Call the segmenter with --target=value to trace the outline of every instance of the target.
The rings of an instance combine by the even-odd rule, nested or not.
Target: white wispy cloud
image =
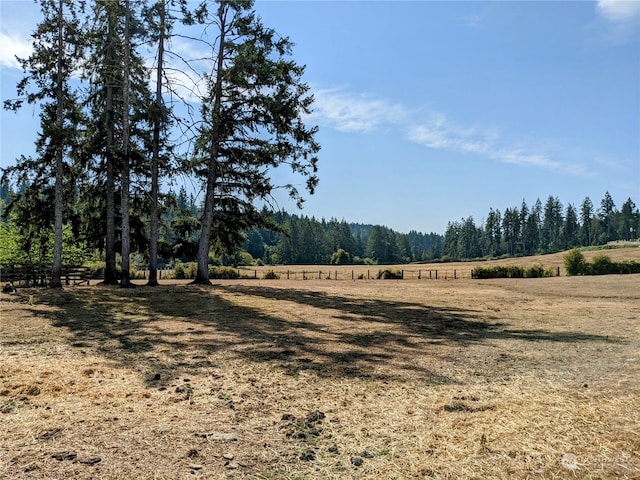
[[[601,21],[599,25],[600,39],[607,44],[616,46],[626,44],[638,38],[640,34],[640,1],[636,0],[599,0],[596,4],[596,12]]]
[[[612,22],[631,22],[640,20],[640,1],[636,0],[598,0],[597,5],[597,11],[605,20]]]
[[[22,68],[16,59],[16,55],[21,58],[26,58],[31,54],[32,46],[28,37],[26,38],[16,35],[4,32],[0,32],[0,44],[2,47],[0,50],[0,66],[7,68]]]
[[[407,138],[411,141],[432,149],[478,155],[497,162],[560,171],[573,175],[588,175],[587,167],[577,164],[565,164],[554,159],[551,153],[536,150],[525,145],[511,143],[501,138],[498,130],[489,128],[485,129],[477,126],[468,127],[457,124],[448,120],[444,114],[432,114],[430,118],[425,121],[407,127]]]
[[[349,93],[344,87],[337,89],[320,89],[315,91],[314,113],[311,120],[321,125],[330,127],[342,132],[368,134],[372,134],[382,130],[396,128],[405,139],[431,149],[468,154],[498,162],[557,171],[573,176],[587,176],[591,175],[587,167],[578,163],[571,164],[557,160],[561,155],[555,148],[552,153],[549,149],[508,141],[497,128],[474,125],[465,125],[449,120],[445,114],[438,112],[430,112],[417,108],[409,108],[405,105],[384,99]]]
[[[361,133],[371,133],[381,128],[391,125],[397,125],[405,122],[408,114],[407,110],[404,106],[381,99],[374,98],[363,95],[354,95],[342,89],[320,89],[314,91],[314,109],[312,120],[322,125],[328,125],[342,132]]]

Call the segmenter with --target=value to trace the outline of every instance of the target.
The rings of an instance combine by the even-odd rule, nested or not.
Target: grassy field
[[[157,288],[70,287],[62,291],[27,289],[0,298],[0,478],[153,479],[200,478],[227,479],[640,478],[640,276],[614,276],[503,280],[405,281],[252,280],[218,281],[211,289],[169,281]],[[544,256],[530,261],[546,264]],[[624,258],[634,259],[634,248]]]
[[[565,252],[552,254],[524,257],[506,258],[502,260],[435,263],[425,264],[379,265],[349,265],[333,266],[329,265],[315,266],[306,265],[290,266],[278,266],[242,267],[238,270],[242,276],[263,278],[266,272],[272,271],[278,275],[280,279],[300,280],[305,279],[333,279],[348,280],[361,278],[374,280],[381,269],[389,269],[404,272],[404,279],[436,279],[436,271],[438,280],[470,279],[472,270],[477,266],[504,265],[514,265],[528,267],[539,265],[556,273],[559,269],[561,277],[565,275],[564,260]],[[640,245],[636,242],[625,247],[616,247],[583,251],[583,253],[588,262],[598,255],[606,255],[613,261],[631,260],[640,262]]]

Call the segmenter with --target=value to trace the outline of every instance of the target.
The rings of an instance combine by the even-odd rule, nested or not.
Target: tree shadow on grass
[[[245,285],[205,287],[166,287],[126,290],[110,287],[72,289],[59,293],[51,300],[53,325],[68,329],[70,344],[83,351],[89,350],[103,356],[118,366],[139,369],[146,377],[150,387],[182,375],[193,375],[227,367],[226,361],[244,360],[264,364],[293,376],[305,370],[324,378],[363,378],[394,381],[421,378],[425,383],[438,384],[454,383],[454,379],[437,373],[418,361],[429,345],[462,346],[494,339],[539,342],[617,342],[611,338],[594,335],[540,330],[512,330],[499,323],[491,323],[480,319],[479,312],[467,309],[432,307],[417,303],[370,299],[358,299],[301,289],[284,289]],[[263,307],[253,306],[249,297],[255,297]],[[154,380],[154,372],[160,373],[160,380]],[[296,316],[296,306],[304,313]],[[235,302],[233,298],[242,298],[243,302]]]
[[[378,323],[385,325],[400,325],[406,332],[408,338],[417,335],[427,339],[465,344],[492,339],[503,340],[516,340],[569,343],[586,342],[597,342],[617,344],[622,342],[614,337],[588,334],[577,332],[558,332],[541,329],[509,329],[504,323],[482,321],[478,310],[449,307],[433,307],[418,303],[393,301],[376,299],[358,299],[316,291],[296,289],[280,289],[258,286],[238,285],[219,287],[231,292],[280,300],[285,300],[326,310],[337,310],[342,313],[338,317],[356,322],[360,321]]]

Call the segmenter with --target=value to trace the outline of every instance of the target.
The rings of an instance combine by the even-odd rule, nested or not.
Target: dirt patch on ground
[[[640,301],[639,276],[620,276],[448,282],[408,281],[226,281],[207,288],[176,284],[128,289],[97,286],[68,288],[63,291],[21,290],[18,296],[2,295],[0,315],[0,475],[9,478],[69,478],[90,479],[141,478],[371,479],[438,478],[640,478]]]

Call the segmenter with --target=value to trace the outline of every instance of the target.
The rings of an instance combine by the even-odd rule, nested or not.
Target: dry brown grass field
[[[102,286],[67,287],[62,291],[28,289],[0,297],[0,477],[20,479],[182,479],[441,479],[546,478],[640,479],[640,275],[596,277],[561,277],[539,279],[431,281],[419,280],[255,280],[217,281],[211,289],[169,281],[156,288],[121,289]],[[610,257],[636,258],[636,249],[627,249]]]
[[[449,280],[465,278],[471,278],[471,272],[475,266],[500,265],[518,265],[526,268],[535,265],[541,265],[546,269],[552,269],[555,275],[559,267],[561,276],[565,275],[564,262],[565,252],[555,254],[510,258],[481,262],[453,262],[424,264],[382,265],[369,265],[315,266],[311,265],[285,266],[242,267],[238,270],[242,276],[263,278],[266,272],[272,271],[278,275],[280,279],[300,280],[323,279],[334,279],[347,280],[362,278],[367,279],[375,279],[381,269],[403,270],[405,279],[435,279],[438,271],[438,280]],[[640,262],[640,245],[635,241],[635,246],[588,251],[582,252],[588,261],[599,255],[606,255],[613,261],[631,260]]]

